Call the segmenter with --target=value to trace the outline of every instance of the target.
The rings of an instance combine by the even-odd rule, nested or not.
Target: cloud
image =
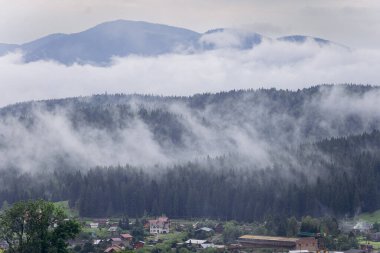
[[[73,127],[73,123],[69,118],[69,108],[59,109],[53,112],[49,112],[43,107],[36,106],[31,111],[32,113],[27,116],[33,119],[33,124],[26,124],[16,117],[2,117],[0,124],[1,141],[0,142],[0,156],[1,168],[19,168],[25,171],[48,170],[61,167],[82,168],[89,168],[97,166],[118,165],[130,164],[142,166],[147,165],[152,165],[156,163],[168,164],[170,156],[164,154],[157,142],[153,140],[152,133],[144,123],[138,119],[129,122],[128,127],[111,132],[104,129],[88,126],[84,126],[77,128]]]
[[[75,128],[67,110],[50,112],[42,108],[34,108],[33,115],[37,123],[31,129],[14,117],[0,119],[0,163],[6,167],[17,167],[32,171],[38,168],[54,168],[64,161],[72,165],[88,168],[99,165],[130,164],[140,166],[151,166],[158,163],[167,164],[197,159],[209,155],[213,157],[234,153],[241,155],[251,164],[262,168],[273,164],[273,153],[278,159],[293,160],[291,156],[283,151],[284,147],[318,139],[313,137],[327,137],[358,133],[373,129],[374,119],[380,119],[380,93],[375,91],[362,96],[352,96],[337,87],[300,108],[300,112],[317,112],[311,116],[319,119],[310,127],[310,118],[303,116],[298,118],[288,114],[273,115],[268,109],[265,101],[251,110],[247,109],[247,101],[242,100],[231,104],[225,103],[222,108],[212,105],[200,111],[195,111],[184,104],[176,103],[165,105],[165,110],[175,115],[181,115],[180,128],[184,129],[182,137],[182,146],[159,140],[147,123],[137,116],[124,127],[111,133],[107,130],[85,125]],[[232,43],[223,44],[225,37],[213,36],[211,41],[217,45],[221,45],[219,49],[201,52],[168,54],[154,57],[131,56],[123,58],[114,58],[112,65],[105,67],[89,65],[77,65],[68,66],[50,61],[24,63],[21,52],[0,56],[0,97],[1,105],[35,99],[46,99],[89,95],[101,93],[135,93],[165,95],[191,95],[195,93],[214,92],[233,89],[266,88],[297,89],[323,83],[379,83],[380,50],[349,50],[336,44],[320,45],[312,40],[300,43],[264,39],[262,43],[247,50],[234,49],[241,42],[239,33],[229,33]],[[359,115],[360,123],[350,132],[344,128],[344,122],[350,114]],[[128,102],[135,114],[141,101]],[[305,130],[312,132],[310,138],[304,134]],[[116,110],[112,117],[119,117]],[[149,109],[157,106],[149,104]],[[271,126],[269,136],[267,128]]]
[[[242,44],[242,38],[244,38],[244,36],[238,36],[241,34],[237,33],[237,30],[235,30],[227,31],[222,31],[210,33],[203,35],[200,39],[200,43],[204,44],[208,44],[215,45],[215,47],[219,49],[222,48],[240,48]]]
[[[233,89],[266,88],[274,87],[288,89],[296,89],[323,83],[360,83],[376,85],[380,83],[378,72],[380,68],[380,50],[348,50],[337,45],[321,46],[311,41],[301,44],[265,40],[259,45],[255,46],[250,50],[237,50],[229,48],[191,54],[171,54],[154,57],[131,56],[124,58],[115,58],[111,67],[99,67],[88,65],[80,65],[64,66],[54,62],[42,61],[25,64],[22,60],[22,53],[10,54],[0,58],[0,106],[27,100],[89,95],[106,92],[111,93],[135,93],[167,95],[188,95],[205,92],[214,92]]]

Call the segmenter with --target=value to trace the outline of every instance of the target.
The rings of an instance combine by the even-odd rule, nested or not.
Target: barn
[[[243,246],[249,248],[273,248],[280,249],[295,250],[299,250],[318,251],[318,241],[316,238],[312,237],[293,238],[289,237],[280,237],[266,236],[248,235],[244,235],[238,238],[238,242]]]

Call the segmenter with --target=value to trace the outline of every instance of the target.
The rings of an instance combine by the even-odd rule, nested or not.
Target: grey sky
[[[117,19],[140,20],[183,27],[201,32],[218,27],[247,27],[257,32],[270,36],[277,36],[289,34],[300,34],[311,35],[326,38],[356,48],[380,48],[380,1],[360,0],[261,0],[121,0],[0,0],[0,42],[7,43],[23,43],[51,33],[62,32],[67,33],[78,32],[102,22]]]

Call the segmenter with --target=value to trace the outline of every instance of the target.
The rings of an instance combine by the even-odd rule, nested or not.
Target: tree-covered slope
[[[277,160],[288,157],[288,149],[303,143],[319,141],[324,138],[338,137],[369,132],[379,127],[380,119],[380,108],[378,104],[380,93],[378,87],[364,86],[317,86],[311,88],[293,91],[269,89],[225,92],[213,94],[200,94],[188,97],[167,97],[136,95],[99,95],[88,97],[21,103],[0,109],[0,133],[3,137],[0,141],[0,156],[3,168],[14,167],[29,170],[38,168],[51,169],[61,165],[87,168],[100,165],[105,166],[122,164],[141,165],[168,164],[201,158],[234,154],[243,157],[250,163],[262,167],[268,166]]]
[[[76,170],[56,170],[47,175],[23,173],[15,170],[4,171],[1,180],[0,200],[10,202],[26,198],[38,198],[43,197],[55,201],[65,199],[69,199],[71,205],[79,209],[81,216],[97,216],[114,215],[126,213],[130,216],[140,216],[146,213],[153,215],[164,213],[172,217],[209,217],[223,219],[232,219],[249,221],[261,219],[270,216],[336,215],[341,216],[376,210],[380,207],[380,188],[378,183],[380,179],[380,131],[373,131],[372,133],[342,138],[335,138],[301,146],[295,151],[294,162],[304,169],[296,169],[290,164],[276,164],[270,167],[259,169],[249,165],[241,166],[237,157],[227,156],[211,159],[207,159],[166,167],[149,167],[141,168],[128,166],[108,167],[99,167],[84,171]]]
[[[137,95],[105,95],[21,103],[5,107],[0,110],[0,155],[1,165],[0,201],[13,202],[20,199],[43,197],[50,200],[70,200],[71,205],[77,207],[83,216],[98,216],[126,213],[131,216],[142,215],[145,211],[151,214],[165,213],[174,217],[200,216],[244,220],[260,219],[267,215],[301,216],[307,214],[320,215],[326,213],[342,215],[379,209],[379,150],[380,92],[377,87],[352,85],[332,86],[326,85],[295,91],[268,89],[224,92],[213,94],[200,94],[188,97],[168,97]]]

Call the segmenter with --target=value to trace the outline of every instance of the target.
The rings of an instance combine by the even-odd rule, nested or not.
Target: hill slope
[[[358,134],[378,129],[380,124],[379,89],[371,86],[318,86],[312,88],[295,91],[288,91],[271,89],[223,92],[214,94],[200,94],[188,97],[166,97],[135,95],[98,95],[90,97],[74,98],[23,103],[5,107],[0,110],[0,133],[3,137],[0,141],[0,155],[3,167],[16,167],[33,169],[43,167],[54,167],[64,163],[68,166],[83,167],[122,164],[147,165],[185,161],[207,156],[218,156],[235,153],[261,168],[273,163],[273,155],[278,161],[287,156],[288,147],[327,138]],[[23,146],[13,145],[24,142]],[[49,149],[52,144],[55,149]]]
[[[131,216],[141,216],[145,211],[153,215],[164,213],[173,217],[198,216],[251,221],[269,215],[293,216],[333,214],[338,215],[352,215],[360,211],[371,212],[380,208],[380,190],[378,182],[380,178],[380,105],[380,89],[376,87],[355,85],[328,86],[324,85],[296,91],[269,89],[233,91],[210,94],[199,94],[188,97],[165,97],[142,95],[105,95],[21,103],[0,108],[0,201],[12,202],[19,199],[43,197],[54,201],[69,200],[71,206],[78,206],[82,216],[104,216],[126,212]]]

